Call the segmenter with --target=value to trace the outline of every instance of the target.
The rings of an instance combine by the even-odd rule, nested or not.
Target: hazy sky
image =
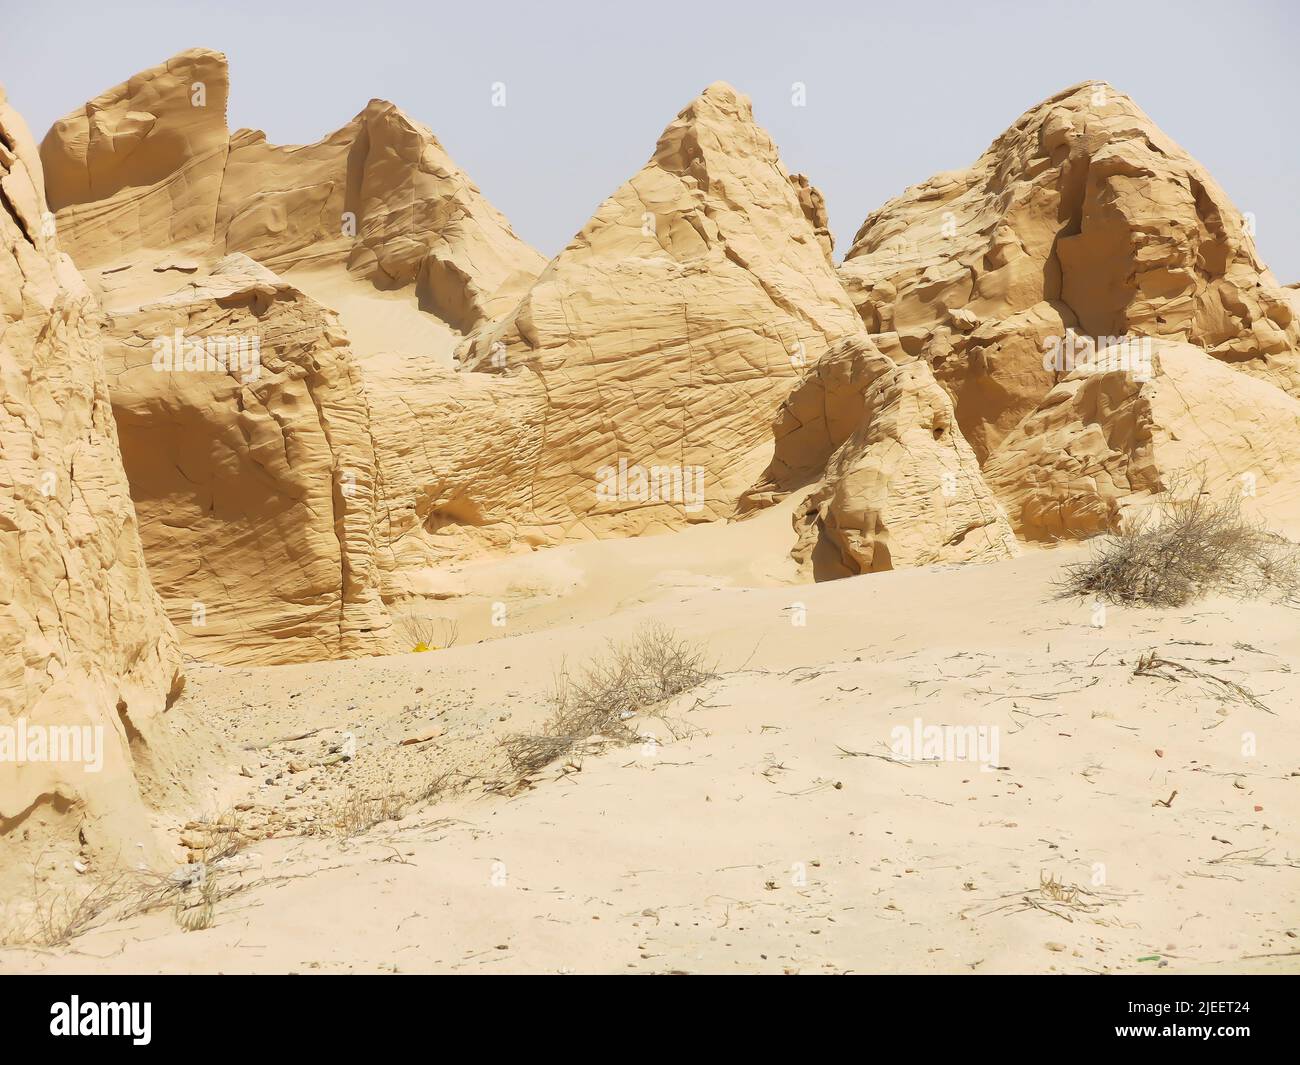
[[[264,129],[272,143],[307,143],[343,125],[373,97],[387,98],[427,125],[524,238],[549,256],[559,250],[605,198],[645,163],[663,126],[710,81],[727,80],[749,95],[790,170],[806,172],[826,196],[840,255],[869,211],[933,172],[966,166],[1025,110],[1064,86],[1104,78],[1127,93],[1216,177],[1240,210],[1256,214],[1259,250],[1283,283],[1300,280],[1300,9],[1295,0],[1146,0],[1009,3],[996,0],[787,0],[783,2],[495,0],[345,0],[223,0],[211,3],[158,0],[0,0],[0,81],[39,139],[52,121],[113,85],[189,46],[224,50],[231,63],[230,125]],[[807,84],[807,106],[791,106],[791,83]],[[492,107],[492,83],[505,82],[507,107]]]

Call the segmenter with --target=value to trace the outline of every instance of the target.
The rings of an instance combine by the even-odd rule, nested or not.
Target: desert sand
[[[1098,628],[1087,605],[1050,600],[1052,577],[1077,549],[1050,550],[984,566],[943,566],[850,578],[809,587],[757,587],[737,565],[703,574],[671,568],[676,536],[578,547],[565,562],[569,592],[551,627],[445,651],[312,666],[203,667],[191,674],[187,711],[207,721],[234,754],[205,780],[211,810],[242,804],[322,819],[348,786],[384,790],[450,771],[468,775],[463,791],[347,840],[290,835],[249,846],[216,875],[232,894],[211,929],[185,933],[167,911],[95,928],[62,951],[7,950],[6,971],[205,972],[1115,972],[1296,971],[1298,725],[1286,715],[1300,690],[1288,666],[1300,652],[1292,610],[1216,599],[1157,617],[1140,610],[1111,610]],[[710,646],[724,674],[638,724],[654,742],[583,758],[580,770],[556,768],[519,795],[484,794],[483,785],[504,773],[493,738],[535,722],[554,669],[655,618]],[[986,772],[976,763],[892,763],[891,729],[924,723],[997,725],[999,768]],[[286,775],[271,786],[232,774],[235,759],[268,762],[258,773],[277,774],[297,750],[310,761],[350,730],[358,736],[357,760],[345,768]],[[1268,709],[1245,703],[1212,680],[1133,675],[1140,655],[1149,651],[1248,687]],[[1039,891],[1045,876],[1084,889],[1074,905],[1054,904]],[[324,731],[296,744],[267,741],[318,727]],[[1258,755],[1242,757],[1246,735],[1258,736]],[[438,737],[418,747],[398,744],[431,731]],[[729,537],[734,554],[758,545]],[[802,603],[806,625],[790,623]]]
[[[790,172],[743,91],[717,81],[646,137],[650,154],[550,262],[523,241],[423,123],[380,99],[316,144],[286,147],[227,124],[228,59],[194,47],[73,108],[39,143],[0,95],[0,635],[0,739],[74,726],[102,737],[100,766],[8,753],[0,762],[0,970],[7,972],[825,972],[1300,972],[1300,624],[1286,566],[1249,586],[1212,582],[1173,606],[1115,594],[1064,595],[1071,570],[1186,497],[1232,502],[1271,551],[1291,552],[1300,533],[1300,293],[1260,261],[1250,227],[1210,175],[1126,95],[1101,81],[1069,87],[1025,112],[968,168],[935,174],[872,213],[837,263],[824,199],[809,177]],[[648,631],[664,632],[703,664],[698,678],[615,712],[536,762],[519,757],[519,737],[556,738],[557,693]]]

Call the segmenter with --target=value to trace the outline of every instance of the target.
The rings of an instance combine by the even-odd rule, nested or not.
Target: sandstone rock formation
[[[805,178],[788,176],[746,99],[724,84],[711,87],[669,126],[649,164],[611,198],[531,289],[539,261],[446,158],[431,135],[389,105],[374,101],[349,127],[313,146],[279,149],[244,131],[228,139],[220,183],[198,214],[213,217],[211,240],[151,224],[131,233],[102,219],[153,219],[153,198],[179,196],[187,180],[159,166],[114,185],[101,176],[102,139],[130,125],[139,152],[174,162],[202,154],[197,144],[162,152],[179,134],[150,149],[150,129],[179,130],[197,108],[194,85],[208,89],[204,143],[224,127],[225,65],[218,54],[196,50],[141,75],[55,126],[43,146],[48,165],[62,175],[59,218],[81,256],[95,265],[110,307],[116,407],[151,561],[172,615],[188,636],[190,603],[229,603],[221,619],[207,609],[202,651],[229,661],[292,660],[316,644],[319,654],[365,653],[381,630],[364,556],[368,543],[386,600],[420,592],[421,570],[462,555],[599,535],[637,534],[725,516],[768,458],[770,419],[799,371],[833,341],[862,328],[833,271],[825,204]],[[151,343],[187,322],[190,333],[253,332],[246,303],[259,320],[290,310],[311,320],[281,333],[318,338],[320,314],[280,280],[263,278],[242,296],[205,277],[217,252],[238,250],[281,272],[343,268],[382,287],[413,286],[422,305],[456,329],[483,326],[466,349],[467,373],[444,372],[418,351],[363,355],[360,373],[320,371],[294,406],[305,415],[327,378],[339,407],[372,409],[375,474],[363,456],[359,486],[380,493],[376,536],[343,536],[346,572],[368,575],[354,597],[357,620],[341,617],[323,579],[341,571],[322,532],[331,528],[326,470],[342,461],[320,445],[303,472],[267,467],[260,440],[248,447],[225,425],[251,387],[226,376],[160,377],[145,367]],[[251,459],[270,481],[265,498],[236,501]],[[280,536],[263,580],[246,562],[274,526]],[[160,277],[190,277],[196,292],[160,301]],[[499,324],[486,324],[518,287],[528,291]],[[219,459],[203,454],[197,443],[215,434],[226,444]],[[356,240],[339,234],[335,222],[351,213],[358,219]],[[288,436],[322,438],[305,416]]]
[[[287,147],[268,145],[263,134],[242,130],[233,135],[218,213],[218,231],[224,234],[224,251],[243,251],[281,273],[300,263],[321,264],[336,262],[384,289],[414,284],[419,307],[465,333],[493,315],[505,313],[545,266],[545,259],[516,236],[508,223],[452,161],[432,132],[386,101],[374,100],[346,126],[313,146]]]
[[[69,259],[56,247],[35,144],[0,90],[0,643],[4,648],[0,695],[0,890],[7,891],[14,877],[25,877],[30,891],[31,862],[49,851],[69,870],[77,854],[124,858],[149,855],[149,825],[132,767],[149,759],[151,738],[183,683],[177,642],[146,572],[102,367],[97,306]]]
[[[514,491],[527,503],[525,522],[539,538],[638,532],[726,516],[767,459],[771,418],[803,366],[816,361],[832,343],[862,329],[829,264],[829,240],[821,197],[805,180],[789,177],[769,136],[754,122],[750,102],[728,85],[714,83],[667,127],[647,165],[609,198],[506,318],[478,332],[461,354],[463,367],[532,380],[537,407],[515,449],[523,457]]]
[[[1267,382],[1243,375],[1188,343],[1151,340],[1150,373],[1136,374],[1107,355],[1121,344],[1102,351],[1055,386],[1032,413],[1003,440],[983,468],[986,481],[1005,504],[1017,535],[1035,541],[1085,537],[1116,529],[1126,508],[1145,503],[1164,490],[1202,485],[1215,496],[1241,497],[1245,509],[1283,526],[1300,521],[1300,488],[1295,475],[1300,453],[1300,401]]]
[[[377,559],[385,602],[426,594],[438,584],[435,571],[452,560],[536,547],[549,541],[534,512],[545,511],[545,500],[530,493],[530,481],[546,405],[533,380],[512,379],[432,368],[415,356],[366,365],[366,385],[373,413],[372,433],[380,473],[379,550]]]
[[[366,362],[366,382],[377,417],[373,433],[380,461],[386,530],[380,558],[386,600],[427,592],[436,565],[482,551],[539,546],[569,539],[668,531],[686,522],[729,516],[736,498],[769,457],[771,417],[804,363],[813,361],[836,335],[862,331],[833,274],[824,204],[805,178],[787,178],[769,137],[754,124],[748,100],[718,84],[689,106],[666,131],[651,162],[611,197],[508,317],[472,336],[463,351],[463,372],[442,373],[416,357]]]
[[[775,454],[761,482],[745,497],[743,509],[765,506],[812,483],[812,489],[795,515],[796,559],[808,565],[817,579],[943,562],[985,561],[1012,556],[1018,551],[1006,517],[982,479],[975,456],[954,422],[951,402],[921,359],[897,364],[863,338],[855,336],[835,346],[806,375],[783,405],[775,426]]]
[[[143,251],[188,252],[216,257],[239,251],[282,274],[297,266],[336,267],[385,289],[412,286],[420,308],[464,332],[509,306],[545,266],[543,257],[520,240],[429,131],[389,103],[375,99],[346,126],[317,143],[304,146],[271,146],[260,131],[227,130],[228,71],[223,54],[192,48],[114,88],[57,122],[41,144],[50,198],[68,248],[82,268],[107,265]]]
[[[132,307],[110,307],[105,361],[125,465],[140,522],[149,571],[175,625],[193,641],[193,653],[226,662],[284,662],[382,653],[389,649],[389,621],[379,596],[375,557],[377,475],[371,435],[371,413],[359,369],[334,315],[243,254],[233,254],[171,295]]]
[[[380,569],[443,557],[445,550],[406,550],[420,521],[439,528],[438,503],[425,504],[429,482],[455,481],[457,468],[483,492],[493,488],[478,435],[482,406],[465,408],[460,378],[436,367],[461,331],[509,308],[545,265],[448,157],[434,136],[391,104],[374,100],[348,125],[314,145],[278,148],[257,132],[226,130],[226,57],[196,48],[134,77],[54,125],[41,147],[60,230],[112,312],[107,323],[114,406],[149,563],[170,614],[194,653],[227,662],[292,661],[390,651],[388,616],[380,599]],[[156,372],[153,356],[174,337],[184,344],[259,343],[260,376],[249,379],[243,367]],[[340,299],[369,341],[379,334],[366,375],[335,315],[305,293],[324,291]],[[418,485],[405,476],[410,449],[436,462]],[[393,473],[387,482],[378,469],[372,435],[389,442]],[[510,533],[468,537],[465,550],[510,542]],[[371,418],[370,390],[387,405]],[[517,430],[502,424],[504,454]],[[403,416],[414,409],[432,419],[414,424]],[[373,306],[352,285],[374,290]],[[460,514],[454,493],[446,508]]]
[[[143,249],[206,248],[214,239],[218,204],[229,147],[226,120],[228,85],[224,55],[194,48],[115,86],[56,123],[41,143],[49,205],[58,218],[63,245],[83,270]]]
[[[1177,448],[1150,445],[1135,427],[1183,417],[1112,374],[1070,377],[1075,351],[1051,365],[1062,340],[1134,333],[1197,346],[1218,360],[1191,375],[1277,414],[1300,392],[1300,292],[1279,286],[1259,261],[1245,221],[1208,176],[1125,97],[1100,84],[1075,87],[1031,110],[967,171],[938,175],[872,214],[837,272],[824,199],[803,175],[789,175],[746,98],[722,82],[711,86],[668,125],[647,165],[616,191],[550,265],[520,241],[429,132],[388,102],[372,101],[352,122],[314,145],[283,147],[226,126],[227,69],[221,54],[193,49],[131,79],[55,125],[41,147],[57,222],[109,308],[107,364],[123,454],[156,587],[194,653],[228,662],[283,662],[395,650],[386,605],[433,593],[447,561],[586,538],[659,532],[747,513],[800,491],[794,554],[818,578],[914,565],[1007,557],[1018,549],[996,488],[1022,537],[1085,536],[1110,526],[1126,498],[1155,489]],[[377,300],[401,293],[402,323],[356,312],[352,301],[362,287]],[[211,347],[257,341],[258,367],[210,365]],[[182,369],[156,367],[169,338]],[[201,370],[184,365],[195,340],[203,343]],[[1271,460],[1260,472],[1277,497],[1279,479]]]
[[[1237,211],[1207,172],[1164,134],[1130,99],[1102,82],[1067,89],[1026,113],[967,170],[938,174],[875,211],[861,228],[839,272],[870,332],[886,352],[926,358],[954,400],[959,424],[982,461],[1047,392],[1060,374],[1043,366],[1044,345],[1071,329],[1094,338],[1138,334],[1186,341],[1235,366],[1300,395],[1300,304],[1269,274],[1255,251],[1250,221]]]

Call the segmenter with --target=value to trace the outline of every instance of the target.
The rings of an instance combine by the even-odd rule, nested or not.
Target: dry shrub
[[[515,734],[502,741],[512,768],[522,777],[538,771],[556,759],[581,749],[634,743],[641,735],[627,722],[639,712],[650,709],[716,676],[701,648],[692,646],[662,625],[652,622],[641,629],[626,643],[609,642],[605,651],[576,673],[561,665],[550,700],[552,713],[540,734]]]
[[[209,870],[202,862],[167,873],[113,868],[107,871],[87,873],[87,884],[75,883],[64,886],[44,886],[34,876],[31,900],[14,906],[15,914],[21,909],[21,919],[6,921],[0,929],[0,946],[63,947],[90,929],[108,921],[128,919],[171,906],[179,925],[189,931],[212,926],[216,903],[240,890],[240,884],[218,889],[215,869]]]
[[[101,917],[118,907],[132,896],[132,883],[125,873],[115,872],[110,875],[93,879],[90,886],[46,887],[34,881],[31,902],[23,907],[24,912],[21,920],[7,921],[4,929],[0,931],[0,943],[7,946],[28,945],[51,947],[64,945],[96,924]]]
[[[1180,483],[1163,493],[1149,510],[1127,515],[1116,533],[1106,538],[1090,560],[1068,567],[1060,597],[1097,597],[1112,602],[1160,607],[1180,607],[1216,591],[1247,597],[1272,594],[1284,599],[1294,597],[1300,588],[1300,555],[1297,546],[1243,515],[1236,495],[1213,499],[1201,481],[1185,491]]]
[[[458,623],[452,618],[437,618],[411,612],[396,616],[396,624],[404,643],[414,652],[447,649],[454,645],[458,638]]]
[[[217,863],[238,853],[255,840],[246,833],[241,812],[229,808],[223,812],[191,821],[186,829],[196,837],[200,845],[192,848],[196,853],[196,860],[208,865]]]
[[[989,901],[999,904],[974,915],[981,918],[997,913],[1006,915],[1036,910],[1074,924],[1074,913],[1090,916],[1094,921],[1101,921],[1095,916],[1104,906],[1121,904],[1130,897],[1101,887],[1091,890],[1044,873],[1040,869],[1040,878],[1037,892],[1030,890],[1014,891]]]
[[[373,794],[353,793],[333,807],[330,820],[337,835],[346,839],[362,834],[380,823],[399,820],[404,816],[407,806],[406,796],[398,791],[384,791]]]
[[[407,788],[399,788],[391,781],[379,789],[367,792],[353,791],[331,807],[329,819],[322,827],[343,839],[349,839],[362,834],[381,823],[400,820],[413,808],[439,797],[451,787],[456,773],[447,771],[426,778]]]
[[[186,931],[199,931],[212,927],[215,922],[216,906],[222,895],[218,885],[218,876],[214,873],[208,873],[197,883],[195,895],[191,897],[183,890],[178,892],[173,911],[174,919],[179,927]]]

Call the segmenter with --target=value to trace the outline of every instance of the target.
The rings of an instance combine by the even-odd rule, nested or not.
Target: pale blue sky
[[[578,0],[415,2],[408,0],[229,0],[182,3],[160,0],[0,0],[0,80],[39,138],[53,120],[112,85],[186,47],[201,45],[227,52],[232,66],[231,125],[263,129],[274,143],[308,143],[346,123],[372,97],[388,98],[428,125],[524,238],[550,256],[560,249],[606,196],[645,162],[661,129],[708,82],[725,79],[753,97],[757,119],[772,133],[790,170],[804,172],[825,192],[840,255],[869,211],[936,170],[964,167],[1027,108],[1069,84],[1101,77],[1132,95],[1163,129],[1208,167],[1241,210],[1256,214],[1260,251],[1283,282],[1300,280],[1300,7],[1294,0],[1145,0],[1060,2],[813,0],[714,2],[707,0]],[[807,107],[791,107],[790,86],[807,83]],[[507,107],[491,107],[491,84],[507,84]]]

